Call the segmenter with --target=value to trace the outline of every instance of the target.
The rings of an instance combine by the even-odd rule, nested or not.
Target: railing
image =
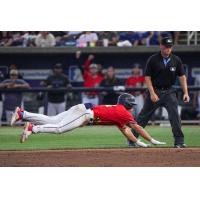
[[[62,88],[56,89],[56,92],[64,92],[68,93],[71,92],[75,93],[90,92],[132,92],[137,91],[144,92],[148,89],[146,88],[141,87],[135,88],[127,88],[123,86],[116,86],[114,87],[106,87],[90,88],[78,87]],[[40,88],[22,89],[6,89],[0,88],[0,92],[3,93],[14,93],[12,92],[22,93],[26,92],[31,93],[38,93],[42,92],[44,95],[44,111],[45,115],[47,113],[48,97],[48,93],[51,92],[55,92],[55,89],[49,88]],[[192,86],[188,86],[189,91],[200,91],[200,87]],[[176,92],[180,92],[182,91],[181,87],[177,86],[174,86],[173,88]]]
[[[191,44],[193,37],[194,39],[194,45],[197,45],[198,41],[197,35],[198,37],[198,32],[196,31],[188,31],[187,34],[187,45],[190,45]]]
[[[56,91],[59,92],[105,92],[103,91],[111,92],[118,91],[125,92],[129,92],[140,91],[142,92],[147,90],[147,88],[143,87],[132,88],[121,86],[115,86],[113,87],[98,87],[94,88],[80,87],[59,88],[56,88]],[[36,88],[24,89],[10,89],[0,88],[0,92],[6,92],[4,93],[15,92],[55,92],[55,89],[51,88],[47,88],[35,87]],[[200,87],[194,86],[188,86],[188,90],[191,91],[199,91],[200,89]],[[176,91],[180,91],[182,90],[180,86],[174,86],[171,88],[178,90]]]
[[[114,53],[120,54],[135,53],[133,54],[149,53],[153,53],[159,50],[159,46],[157,44],[156,46],[152,46],[146,47],[147,46],[127,47],[115,47],[117,46],[111,47],[113,46],[107,47],[88,47],[84,48],[70,47],[53,47],[49,48],[30,47],[23,48],[25,47],[0,47],[0,55],[19,55],[34,54],[32,55],[42,54],[46,55],[51,54],[57,54],[61,55],[74,54],[77,50],[81,50],[83,54],[88,54],[92,53],[99,54],[116,54]],[[175,46],[174,47],[174,51],[179,53],[186,52],[192,53],[195,52],[199,52],[200,50],[199,46],[177,45]],[[189,43],[191,40],[190,38]]]

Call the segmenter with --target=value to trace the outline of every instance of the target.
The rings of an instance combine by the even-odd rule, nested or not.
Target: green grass
[[[19,137],[22,131],[22,127],[16,127],[12,128],[8,127],[0,127],[0,150],[26,150],[49,149],[66,149],[89,148],[114,148],[127,147],[127,143],[125,138],[119,131],[116,127],[104,126],[89,126],[74,130],[74,131],[63,134],[55,135],[57,134],[35,134],[29,137],[29,140],[23,144],[19,143]],[[171,128],[165,127],[153,126],[149,126],[145,129],[156,139],[167,142],[167,144],[163,147],[169,147],[173,146],[173,139],[171,131]],[[185,142],[188,146],[195,147],[200,147],[200,126],[184,126],[183,129],[185,136]]]

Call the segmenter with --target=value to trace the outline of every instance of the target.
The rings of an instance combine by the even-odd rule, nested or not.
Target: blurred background
[[[135,31],[122,31],[118,32],[108,31],[2,31],[0,34],[0,124],[5,125],[9,123],[13,111],[16,106],[21,106],[28,111],[47,114],[52,116],[62,112],[73,105],[80,103],[90,102],[94,104],[116,104],[118,95],[130,88],[139,89],[136,91],[130,91],[136,98],[138,104],[135,108],[133,113],[136,118],[142,107],[145,96],[145,86],[143,73],[145,68],[145,64],[148,57],[159,50],[159,42],[162,37],[171,36],[175,42],[174,51],[176,55],[180,56],[187,73],[188,83],[191,99],[190,103],[184,104],[182,100],[182,92],[177,92],[179,100],[179,111],[183,123],[190,124],[199,124],[200,114],[200,74],[200,32],[190,31],[185,32],[163,31]],[[161,108],[156,111],[149,123],[156,124],[166,124],[168,117],[166,110]],[[179,87],[178,80],[175,86]]]

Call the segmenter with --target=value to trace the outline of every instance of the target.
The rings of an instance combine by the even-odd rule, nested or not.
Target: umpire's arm
[[[152,80],[151,78],[154,73],[152,66],[155,65],[152,62],[152,57],[150,57],[147,62],[145,70],[145,82],[150,94],[150,97],[152,102],[156,102],[160,99],[159,98],[155,92],[153,87]]]
[[[149,76],[145,76],[145,82],[150,94],[150,97],[152,102],[156,102],[160,99],[159,98],[155,92],[153,87],[151,77]]]
[[[182,88],[184,94],[183,97],[183,101],[185,102],[189,102],[190,100],[190,98],[188,94],[187,81],[186,76],[184,75],[180,76],[179,77],[179,81]]]

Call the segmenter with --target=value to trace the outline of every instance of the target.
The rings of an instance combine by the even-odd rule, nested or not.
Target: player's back
[[[134,121],[134,119],[132,115],[123,105],[118,104],[116,105],[102,105],[94,106],[93,108],[94,116],[94,120],[95,122],[99,122],[101,124],[110,124],[117,125],[120,127],[127,123],[127,122]]]

